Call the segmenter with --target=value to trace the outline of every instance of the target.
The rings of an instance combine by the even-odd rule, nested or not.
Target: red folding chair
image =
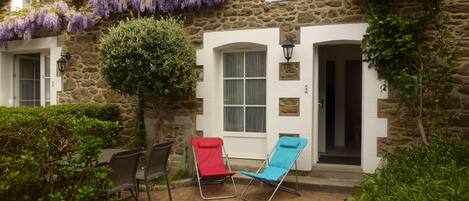
[[[237,191],[235,182],[233,177],[236,173],[231,171],[231,168],[228,160],[228,156],[224,150],[223,141],[221,138],[192,138],[192,145],[194,157],[194,161],[197,175],[197,180],[201,197],[206,200],[221,199],[232,198],[237,196]],[[223,184],[229,177],[232,181],[234,189],[234,194],[232,195],[213,197],[205,197],[202,190],[202,184]],[[223,153],[227,162],[225,163],[223,158]]]

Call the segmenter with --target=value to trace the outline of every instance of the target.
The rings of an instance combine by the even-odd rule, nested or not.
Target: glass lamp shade
[[[291,37],[287,37],[287,38],[283,43],[282,45],[284,56],[288,63],[290,59],[291,59],[293,54],[294,42],[292,38]]]
[[[70,61],[70,55],[71,54],[67,53],[62,55],[61,56],[57,61],[57,67],[60,72],[63,73],[65,72],[65,68],[67,67],[67,63],[69,59]]]

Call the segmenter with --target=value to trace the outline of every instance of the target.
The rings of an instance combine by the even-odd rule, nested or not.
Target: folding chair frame
[[[297,160],[302,152],[304,150],[301,150],[297,155],[295,158],[294,167],[295,165],[296,186],[296,188],[294,189],[283,186],[282,185],[283,182],[293,166],[293,164],[289,167],[288,172],[284,175],[282,177],[280,181],[278,182],[273,182],[251,178],[251,179],[248,184],[243,191],[240,197],[242,200],[249,201],[245,195],[250,185],[256,180],[270,185],[275,187],[275,189],[272,194],[268,200],[268,201],[272,200],[275,194],[279,189],[296,195],[301,197],[301,195],[298,191],[298,177],[297,164]],[[262,169],[267,167],[268,166],[270,162],[269,161],[270,157],[272,154],[276,149],[275,147],[267,156],[266,161],[265,159],[261,166],[256,172],[257,175]]]
[[[200,196],[205,200],[225,199],[237,197],[237,190],[235,181],[233,177],[233,176],[225,176],[225,178],[228,177],[232,180],[232,182],[234,189],[234,194],[230,195],[223,196],[209,197],[204,196],[202,188],[202,186],[200,174],[198,168],[197,162],[197,158],[195,152],[194,146],[192,146],[192,148],[194,160],[196,171],[197,176],[197,180],[199,188]],[[228,158],[228,154],[226,154],[225,148],[223,144],[222,146],[223,152],[225,156],[226,160],[226,166],[227,166],[229,171],[231,172],[231,169]],[[223,180],[219,183],[223,183],[225,181]]]

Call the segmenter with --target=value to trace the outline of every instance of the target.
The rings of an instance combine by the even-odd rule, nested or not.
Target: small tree
[[[102,74],[111,88],[116,90],[125,95],[136,95],[138,98],[137,121],[141,132],[140,140],[144,135],[145,128],[144,121],[144,99],[145,95],[156,95],[161,100],[165,100],[162,97],[169,95],[183,95],[194,91],[196,84],[195,57],[195,50],[191,45],[187,34],[179,21],[171,18],[158,20],[151,18],[142,18],[120,22],[119,25],[110,29],[110,33],[102,38],[100,48]],[[161,110],[166,104],[162,101],[158,105],[159,109],[158,116],[160,131],[161,135],[163,131],[163,113]],[[142,141],[136,145],[143,145]]]

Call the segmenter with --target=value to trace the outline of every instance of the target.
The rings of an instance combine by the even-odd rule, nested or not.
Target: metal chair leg
[[[275,189],[274,191],[270,197],[268,201],[271,201],[273,198],[275,194],[278,190],[280,187],[280,183]]]
[[[171,201],[172,201],[172,197],[170,188],[169,181],[167,174],[165,175],[167,188],[169,199]]]
[[[296,181],[296,191],[299,191],[298,182],[298,171],[297,166],[297,162],[295,159],[295,167]]]
[[[149,182],[145,180],[144,182],[145,182],[146,191],[147,193],[148,201],[151,201],[151,193],[148,183]]]
[[[136,185],[135,189],[136,187],[137,198],[139,198],[140,189],[140,185],[139,180],[136,180]]]
[[[247,192],[249,188],[249,187],[254,181],[254,179],[251,179],[250,181],[243,191],[240,197],[241,199],[246,201],[248,200],[247,197],[244,196]]]
[[[129,188],[129,190],[131,194],[132,197],[137,201],[138,201],[138,195],[137,190],[134,195],[134,193],[132,189],[133,188]],[[135,186],[134,189],[135,190],[136,190]]]

